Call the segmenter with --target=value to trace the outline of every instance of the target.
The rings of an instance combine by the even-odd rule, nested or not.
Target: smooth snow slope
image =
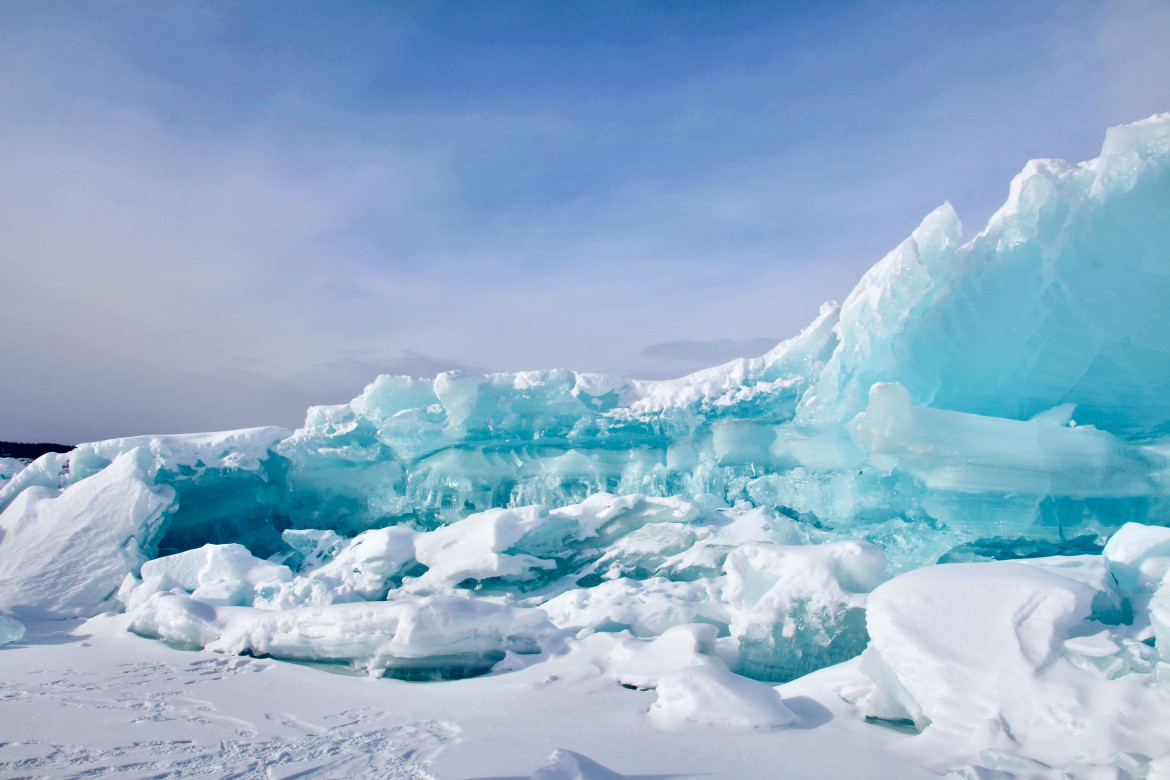
[[[373,677],[348,681],[270,662],[239,661],[346,690],[341,698],[391,697],[428,714],[404,721],[402,777],[444,766],[456,742],[495,753],[530,742],[650,773],[681,749],[710,776],[772,777],[782,754],[845,739],[864,755],[821,757],[826,777],[851,759],[909,777],[902,764],[971,777],[1145,777],[1163,772],[1169,748],[1170,515],[1170,114],[1109,130],[1100,159],[1080,164],[1035,160],[1013,181],[1007,205],[967,244],[951,207],[944,205],[801,334],[768,353],[665,383],[557,371],[418,379],[381,376],[349,405],[311,408],[304,428],[110,440],[43,457],[0,483],[0,634],[25,677],[6,683],[14,701],[35,697],[50,713],[80,707],[67,676],[39,688],[30,682],[53,621],[93,618],[73,632],[96,632],[89,646],[62,635],[61,658],[148,652],[120,629],[221,655],[287,659]],[[196,747],[191,771],[256,771],[332,750],[349,738],[314,720],[317,740],[283,757],[256,718],[284,718],[228,696],[205,711],[246,712],[231,763],[228,748]],[[17,742],[0,746],[4,771],[58,771],[142,751],[108,731],[94,754],[68,744],[20,764]],[[89,671],[111,711],[138,708],[132,686],[167,700],[178,694],[120,678],[101,660]],[[312,772],[385,774],[383,748],[357,746],[359,765],[313,764]],[[587,760],[562,752],[540,777],[604,772]],[[178,770],[163,739],[147,765]],[[538,766],[527,758],[498,764],[525,777]],[[479,703],[461,719],[457,702],[466,694]],[[21,723],[29,741],[47,733]]]

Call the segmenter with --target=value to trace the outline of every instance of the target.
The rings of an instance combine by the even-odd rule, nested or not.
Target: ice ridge
[[[343,663],[371,672],[413,676],[479,673],[502,659],[539,651],[564,633],[621,632],[647,642],[681,625],[708,625],[716,633],[707,655],[725,665],[672,682],[678,701],[699,701],[728,667],[761,680],[785,680],[869,650],[876,680],[871,709],[923,726],[953,715],[922,700],[883,637],[910,624],[892,603],[890,576],[936,563],[1096,553],[1118,529],[1170,525],[1170,113],[1108,131],[1100,158],[1081,164],[1034,160],[1011,183],[1009,198],[981,233],[965,243],[955,210],[945,203],[868,272],[842,305],[828,304],[803,332],[760,357],[737,360],[669,382],[621,379],[564,370],[484,375],[445,372],[432,380],[381,375],[346,405],[312,407],[300,431],[264,428],[213,434],[129,438],[90,443],[5,471],[0,487],[0,610],[16,615],[85,615],[123,603],[142,634],[212,649]],[[1070,585],[1051,613],[1066,622],[1144,615],[1150,629],[1126,646],[1142,666],[1140,643],[1166,633],[1165,603],[1153,583],[1137,595]],[[1029,588],[1045,577],[1009,567],[1004,575]],[[870,592],[884,593],[877,624],[866,610]]]

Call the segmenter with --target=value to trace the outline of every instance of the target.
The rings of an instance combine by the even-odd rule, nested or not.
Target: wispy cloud
[[[154,3],[59,5],[15,1],[0,6],[0,364],[18,381],[0,383],[0,437],[77,439],[153,430],[299,422],[304,405],[345,400],[378,370],[429,373],[444,366],[504,370],[558,366],[643,375],[682,372],[759,334],[790,335],[811,319],[823,299],[843,297],[860,274],[945,198],[976,228],[1001,200],[1008,180],[1029,155],[1091,156],[1107,123],[1130,120],[1135,109],[1169,100],[1164,69],[1128,92],[1125,86],[1165,59],[1156,42],[1160,6],[1135,0],[1104,6],[1078,2],[1006,7],[740,5],[669,10],[618,2],[542,12],[512,4],[329,5]],[[645,353],[641,344],[691,343],[686,355]]]

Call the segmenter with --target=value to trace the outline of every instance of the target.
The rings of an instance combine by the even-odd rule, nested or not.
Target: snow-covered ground
[[[655,725],[647,713],[657,694],[625,688],[580,654],[543,659],[517,671],[443,683],[417,683],[342,674],[298,664],[177,649],[126,632],[124,615],[107,615],[83,621],[32,623],[24,642],[0,648],[0,721],[3,725],[0,776],[89,776],[105,772],[127,777],[194,776],[290,778],[304,776],[478,779],[531,777],[557,748],[576,752],[628,777],[655,778],[914,778],[935,776],[915,754],[908,734],[865,723],[863,715],[833,691],[850,672],[831,668],[781,687],[785,705],[797,718],[790,727],[778,729],[737,728],[715,724]]]

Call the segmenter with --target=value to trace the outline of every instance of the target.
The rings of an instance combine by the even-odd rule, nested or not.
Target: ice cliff
[[[994,719],[1034,736],[1033,761],[1054,761],[1060,740],[1018,691],[1076,698],[1094,673],[1130,697],[1170,655],[1170,585],[1165,582],[1170,486],[1170,113],[1109,130],[1100,157],[1086,163],[1034,160],[1012,182],[1008,200],[979,235],[964,243],[957,215],[945,204],[869,271],[842,305],[828,304],[806,330],[767,353],[663,383],[561,371],[487,375],[445,373],[432,380],[381,375],[347,405],[313,407],[298,432],[269,428],[191,436],[141,437],[84,444],[67,455],[49,454],[0,482],[0,609],[13,614],[86,615],[122,602],[138,633],[225,652],[332,661],[409,678],[474,674],[597,632],[629,632],[611,660],[619,683],[660,690],[656,719],[702,718],[736,700],[752,725],[783,725],[792,719],[777,697],[728,671],[777,682],[859,655],[868,681],[853,696],[871,717],[957,735]],[[979,643],[1015,647],[1006,677],[980,660]],[[1086,731],[1084,761],[1107,761],[1107,739]],[[970,690],[977,704],[956,712],[945,691]],[[983,629],[946,621],[962,607]]]

